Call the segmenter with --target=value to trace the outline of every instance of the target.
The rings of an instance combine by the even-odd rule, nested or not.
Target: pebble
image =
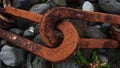
[[[23,34],[23,30],[22,30],[18,28],[13,28],[9,30],[9,31],[18,35],[22,35]]]
[[[22,50],[18,48],[12,47],[8,45],[4,45],[1,50],[0,54],[0,58],[5,65],[12,66],[16,66],[20,64],[24,61],[24,54],[23,50]]]
[[[103,11],[111,13],[120,14],[120,7],[119,9],[120,5],[120,2],[117,0],[100,0],[98,1],[99,5]]]
[[[67,6],[66,0],[53,0],[54,3],[59,6]]]
[[[94,6],[92,5],[93,4],[88,1],[86,1],[83,3],[82,10],[89,11],[94,11]]]
[[[89,27],[86,32],[85,34],[86,36],[84,37],[93,38],[107,38],[109,37],[105,34],[99,29],[95,27]]]
[[[48,1],[45,3],[33,5],[29,11],[40,14],[44,14],[47,10],[54,6],[54,3],[52,1]]]
[[[99,54],[98,56],[100,60],[101,63],[108,63],[108,61],[107,57],[104,56]]]
[[[34,34],[35,29],[34,28],[32,25],[30,28],[29,26],[29,28],[25,30],[23,35],[24,37],[33,36]]]
[[[34,56],[30,53],[28,53],[26,63],[27,68],[33,68],[31,63]]]
[[[1,40],[0,43],[0,45],[4,45],[8,43],[7,42],[6,40]]]
[[[75,62],[65,61],[65,62],[57,64],[55,64],[55,68],[82,68],[77,64]]]
[[[31,4],[30,5],[30,0],[13,0],[12,5],[14,7],[22,9],[28,9],[29,8]]]

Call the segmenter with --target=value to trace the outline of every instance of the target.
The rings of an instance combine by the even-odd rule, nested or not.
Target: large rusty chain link
[[[0,13],[13,15],[14,16],[29,20],[34,22],[38,24],[39,24],[40,28],[39,30],[41,37],[43,40],[48,46],[49,47],[46,47],[40,44],[35,43],[27,39],[16,35],[10,32],[6,31],[2,29],[4,27],[0,26],[0,38],[4,39],[14,44],[19,47],[23,48],[26,50],[31,52],[36,55],[40,56],[49,61],[56,62],[61,61],[66,59],[72,55],[73,55],[75,51],[79,48],[118,48],[119,46],[120,37],[120,33],[112,29],[111,28],[110,34],[114,34],[114,38],[117,40],[111,39],[106,39],[84,38],[80,38],[77,32],[74,27],[70,22],[66,21],[60,21],[63,19],[77,19],[89,21],[100,22],[107,22],[112,24],[119,25],[120,23],[120,16],[111,14],[107,14],[103,13],[95,12],[84,11],[76,9],[63,7],[59,7],[53,8],[49,10],[43,15],[34,13],[19,9],[14,8],[10,6],[5,6],[7,7],[3,8],[0,9]],[[55,36],[55,31],[54,33],[55,28],[56,28],[62,32],[64,37],[62,41],[63,42],[59,42],[62,40]],[[60,46],[55,47],[55,45],[59,45]],[[58,44],[59,43],[61,44]]]

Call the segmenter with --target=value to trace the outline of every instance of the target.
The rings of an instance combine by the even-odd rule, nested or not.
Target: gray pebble
[[[13,28],[9,30],[9,31],[18,35],[22,35],[23,34],[23,30],[17,28]]]
[[[108,61],[107,57],[106,57],[102,55],[98,55],[99,58],[101,63],[108,63]]]
[[[0,43],[0,45],[4,45],[8,43],[7,42],[6,40],[1,40]]]
[[[99,0],[99,5],[103,11],[111,13],[120,14],[120,2],[119,2],[116,0]]]
[[[104,34],[101,30],[95,27],[89,27],[86,32],[86,34],[85,32],[86,37],[93,38],[108,38],[108,36]]]
[[[23,50],[22,50],[18,48],[12,47],[8,45],[4,45],[1,50],[0,54],[0,58],[5,65],[12,66],[16,66],[20,64],[24,61],[24,54]]]
[[[48,2],[40,4],[33,5],[29,11],[40,14],[44,14],[46,11],[52,7],[53,7],[54,3],[51,1]]]
[[[88,11],[92,11],[93,12],[94,11],[94,7],[92,3],[88,1],[86,1],[83,3],[82,10]]]
[[[32,26],[30,27],[24,31],[24,32],[23,36],[28,37],[29,36],[33,36],[34,34],[34,27]]]
[[[28,9],[29,8],[31,4],[30,5],[30,0],[13,0],[12,5],[14,7],[22,9]]]
[[[74,62],[66,61],[65,62],[57,64],[55,64],[55,68],[80,68],[80,66]]]

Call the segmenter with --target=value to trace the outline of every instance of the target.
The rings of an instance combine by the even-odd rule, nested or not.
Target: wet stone
[[[0,60],[2,60],[2,61],[5,65],[12,66],[16,66],[20,64],[24,61],[24,54],[23,50],[18,48],[12,47],[8,45],[4,45],[1,50],[0,55]]]

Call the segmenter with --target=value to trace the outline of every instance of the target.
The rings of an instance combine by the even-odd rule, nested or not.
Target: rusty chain
[[[31,52],[46,59],[47,60],[54,62],[56,62],[64,60],[72,55],[78,47],[81,48],[118,48],[119,46],[120,37],[120,33],[115,30],[114,28],[114,32],[112,27],[110,33],[110,35],[111,33],[116,40],[110,39],[97,39],[89,38],[91,39],[85,38],[81,38],[79,37],[77,32],[72,24],[66,21],[58,22],[62,19],[68,18],[72,19],[71,18],[89,21],[100,22],[106,22],[117,25],[120,24],[120,16],[111,14],[107,14],[103,13],[95,12],[84,11],[76,9],[70,8],[61,7],[53,8],[48,11],[43,15],[34,13],[19,9],[14,8],[10,6],[8,6],[4,8],[1,8],[2,11],[0,11],[1,13],[6,14],[6,13],[14,16],[26,19],[34,22],[40,25],[40,29],[39,30],[41,37],[43,40],[49,47],[42,46],[41,44],[38,44],[31,41],[22,37],[16,35],[12,33],[6,31],[2,29],[0,29],[0,38],[6,39],[8,41],[14,44]],[[64,37],[61,43],[60,44],[61,39],[58,39],[55,35],[54,28],[56,27],[63,33]],[[60,43],[58,47],[54,47],[54,46],[59,43]],[[58,23],[60,23],[56,26],[54,26]],[[3,28],[2,25],[1,28]],[[80,46],[77,46],[78,45]],[[49,48],[50,47],[52,48]]]

